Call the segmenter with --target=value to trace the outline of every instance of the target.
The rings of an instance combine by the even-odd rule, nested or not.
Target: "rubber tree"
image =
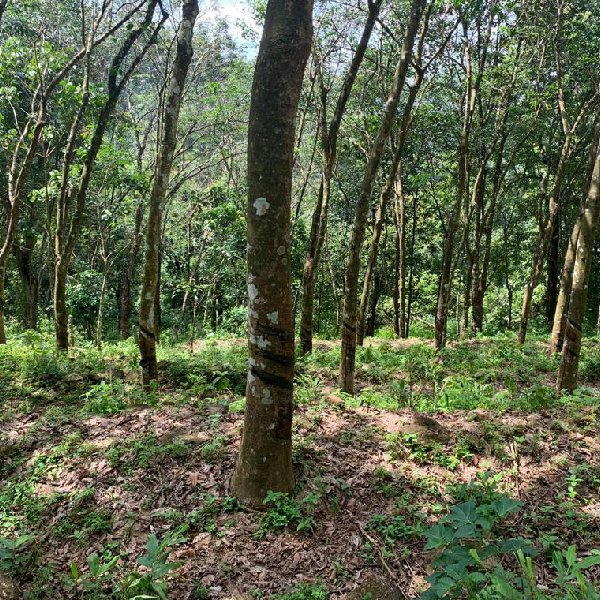
[[[436,350],[444,348],[446,344],[448,315],[453,275],[457,260],[456,239],[468,196],[469,178],[469,146],[473,116],[476,104],[476,93],[477,87],[474,81],[472,64],[471,49],[466,19],[462,17],[465,82],[465,89],[463,98],[461,103],[463,108],[462,121],[462,127],[457,152],[457,185],[456,196],[445,230],[442,254],[442,262],[438,286],[434,342]]]
[[[423,52],[433,5],[429,4],[422,20],[422,26],[418,44],[413,57],[412,64],[415,74],[403,111],[395,141],[392,145],[394,150],[391,164],[381,193],[373,227],[373,232],[364,277],[357,324],[357,344],[362,346],[365,334],[365,322],[367,311],[367,304],[376,267],[380,241],[384,226],[387,208],[390,198],[401,190],[401,177],[400,168],[401,160],[412,121],[413,109],[426,73],[431,65],[439,56],[445,48],[455,28],[451,29],[450,34],[445,38],[429,60],[423,65]],[[404,269],[406,261],[400,260],[398,266],[399,276],[404,281],[405,276]],[[399,306],[405,304],[404,286],[401,286],[402,293],[398,293]]]
[[[300,330],[300,347],[303,354],[312,352],[314,295],[324,241],[326,236],[329,203],[331,192],[331,182],[337,160],[339,131],[349,98],[378,16],[382,0],[368,0],[368,12],[361,37],[353,56],[351,63],[345,76],[339,93],[331,120],[327,121],[327,103],[328,91],[323,82],[323,65],[319,65],[319,82],[321,102],[321,113],[320,118],[322,166],[321,180],[318,195],[317,204],[313,213],[308,247],[305,255],[303,275],[303,289]]]
[[[562,351],[569,307],[570,295],[572,290],[573,276],[578,242],[582,221],[586,216],[586,206],[589,192],[591,188],[595,165],[595,149],[599,143],[596,137],[592,144],[587,167],[582,201],[570,235],[565,253],[564,262],[560,275],[558,295],[554,314],[550,345],[550,354],[557,354]]]
[[[340,389],[349,394],[354,394],[354,382],[358,309],[358,282],[360,267],[360,257],[371,199],[373,187],[397,111],[400,97],[413,54],[413,48],[419,26],[426,4],[426,0],[412,0],[405,33],[399,57],[395,69],[392,85],[385,104],[381,121],[377,134],[370,149],[357,202],[348,257],[345,270],[345,289],[339,376]]]
[[[124,25],[137,12],[135,8],[102,33],[101,27],[107,19],[107,7],[105,5],[90,25],[88,32],[81,35],[84,39],[80,48],[74,52],[58,71],[51,73],[48,65],[40,66],[41,71],[39,75],[40,82],[32,93],[29,115],[20,132],[19,137],[7,162],[7,192],[4,233],[0,246],[0,344],[6,343],[4,315],[5,293],[5,280],[7,261],[12,251],[21,215],[21,207],[34,160],[39,150],[44,130],[48,123],[48,106],[56,90],[78,63],[85,61],[90,52]],[[0,18],[8,3],[3,1],[0,5]]]
[[[168,16],[158,0],[147,0],[144,15],[129,31],[117,49],[109,67],[106,95],[96,117],[89,143],[80,166],[78,179],[72,184],[70,176],[78,145],[78,138],[90,105],[89,79],[91,67],[91,53],[87,53],[84,68],[81,103],[72,122],[64,152],[59,196],[56,203],[56,216],[54,228],[54,259],[53,304],[57,350],[66,352],[69,348],[68,315],[66,301],[66,288],[68,272],[75,248],[80,236],[86,212],[87,195],[96,159],[119,98],[123,89],[143,59],[149,48],[155,43],[157,36]],[[154,14],[158,5],[162,10],[162,18],[154,22]],[[131,57],[131,52],[138,44],[142,47]]]
[[[565,334],[557,382],[558,391],[565,390],[572,392],[577,386],[577,378],[582,339],[582,331],[587,303],[588,286],[593,258],[593,249],[596,238],[600,208],[600,144],[596,142],[593,148],[595,159],[582,217],[579,224],[579,232],[575,248],[575,255],[568,313],[565,326]]]
[[[524,291],[518,339],[519,344],[523,344],[526,338],[531,309],[534,290],[539,281],[555,227],[555,221],[560,207],[561,193],[569,159],[572,152],[573,143],[585,123],[590,111],[600,96],[598,89],[593,90],[588,96],[581,99],[575,118],[571,118],[567,99],[569,95],[565,93],[563,59],[562,55],[565,45],[562,33],[563,21],[564,3],[559,2],[557,6],[557,14],[553,40],[558,112],[561,126],[562,142],[552,182],[552,186],[548,204],[548,210],[547,217],[540,230],[533,254],[530,275]]]
[[[294,486],[292,466],[292,420],[294,365],[294,323],[291,278],[291,197],[295,139],[295,125],[304,73],[312,42],[312,0],[269,0],[252,85],[248,137],[247,265],[249,362],[246,392],[246,405],[241,446],[232,480],[233,491],[241,502],[260,507],[268,490],[291,492]]]
[[[183,4],[181,20],[177,35],[176,51],[170,80],[163,104],[163,112],[153,180],[149,200],[149,212],[146,233],[145,267],[140,300],[139,329],[140,366],[142,383],[145,390],[149,392],[152,382],[157,382],[158,376],[156,350],[157,334],[159,325],[156,319],[155,304],[160,294],[160,246],[162,234],[162,219],[163,207],[168,188],[175,150],[177,143],[177,128],[186,80],[193,53],[193,32],[196,19],[199,11],[198,0],[185,0]]]

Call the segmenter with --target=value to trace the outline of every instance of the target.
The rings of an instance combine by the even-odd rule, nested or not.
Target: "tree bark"
[[[396,203],[396,212],[395,216],[397,229],[397,263],[398,263],[396,284],[398,309],[396,333],[401,338],[407,338],[406,291],[406,210],[405,201],[400,178],[398,178],[395,189]]]
[[[131,287],[142,238],[141,234],[144,209],[143,203],[140,201],[136,209],[133,237],[132,242],[128,256],[127,263],[119,291],[118,306],[119,331],[122,339],[127,339],[130,335],[130,323],[132,307],[131,298]]]
[[[16,244],[13,249],[22,286],[22,321],[25,328],[34,330],[37,329],[38,315],[39,281],[34,269],[32,262],[32,257],[35,240],[26,238],[23,244]]]
[[[546,300],[546,319],[549,325],[553,326],[553,320],[556,309],[559,292],[559,277],[560,273],[559,269],[560,225],[560,211],[557,211],[553,221],[547,258]]]
[[[417,229],[417,217],[418,211],[417,196],[415,195],[412,200],[412,213],[411,230],[410,253],[410,269],[408,283],[407,298],[406,321],[404,338],[408,338],[410,333],[410,327],[412,315],[412,308],[414,292],[414,287],[413,283],[414,279],[415,250]]]
[[[56,222],[54,238],[55,267],[53,293],[56,339],[58,351],[68,351],[68,335],[65,335],[66,327],[66,286],[69,267],[84,221],[87,198],[92,172],[108,126],[122,91],[148,50],[153,44],[168,15],[163,10],[162,19],[153,24],[155,10],[159,0],[148,0],[144,17],[136,26],[131,28],[114,56],[109,68],[106,99],[100,109],[89,145],[82,163],[79,178],[76,185],[73,189],[69,182],[71,166],[75,153],[77,137],[90,101],[89,87],[90,53],[86,54],[82,99],[81,104],[73,121],[63,156],[62,177],[60,194],[56,206]],[[127,60],[132,49],[150,28],[151,33],[142,45],[141,50],[131,60]],[[70,209],[73,204],[72,216]]]
[[[309,56],[312,39],[312,0],[269,0],[252,86],[248,136],[248,192],[247,215],[248,237],[248,330],[249,364],[246,392],[246,406],[241,447],[232,481],[233,491],[242,502],[260,507],[268,490],[291,493],[295,484],[292,468],[292,421],[294,365],[294,323],[291,281],[291,192],[296,118],[305,67]]]
[[[600,142],[597,134],[594,138],[586,170],[584,189],[580,206],[567,247],[563,266],[560,277],[558,293],[552,324],[552,331],[550,345],[550,354],[557,354],[562,351],[569,307],[569,301],[572,287],[573,273],[576,256],[576,251],[582,220],[585,216],[585,211],[588,192],[592,183],[595,164],[595,150]]]
[[[345,275],[345,291],[339,381],[340,389],[349,394],[354,394],[354,381],[356,346],[358,277],[360,268],[360,256],[371,198],[373,185],[398,106],[400,96],[412,56],[413,47],[420,21],[426,4],[426,0],[413,0],[411,6],[400,56],[395,69],[393,84],[386,102],[379,130],[370,151],[357,204],[355,217]]]
[[[579,233],[576,244],[571,293],[569,301],[569,310],[566,322],[565,335],[558,375],[557,386],[558,392],[562,390],[573,391],[577,386],[578,367],[581,349],[582,329],[586,311],[589,279],[593,257],[593,248],[596,237],[600,207],[600,145],[596,144],[594,149],[595,155],[595,160],[582,218],[580,222]]]
[[[537,249],[534,253],[531,272],[524,294],[518,340],[521,345],[525,342],[531,309],[533,292],[539,280],[552,235],[554,223],[558,213],[560,196],[567,163],[571,153],[572,142],[594,101],[597,101],[599,95],[598,91],[594,91],[591,97],[581,103],[577,115],[571,123],[564,92],[563,83],[562,58],[563,46],[562,39],[562,19],[564,7],[564,3],[559,3],[558,8],[557,18],[553,40],[555,56],[557,88],[557,104],[564,138],[558,160],[553,182],[552,191],[549,201],[548,217],[545,224],[541,230],[538,239]]]
[[[570,152],[571,135],[567,133],[562,147],[558,165],[554,178],[552,191],[549,202],[548,214],[546,222],[538,237],[537,246],[533,256],[531,272],[524,293],[518,339],[519,344],[524,344],[526,338],[534,290],[538,283],[543,268],[545,256],[547,255],[553,229],[553,225],[559,208],[559,201],[566,162]]]
[[[145,391],[150,391],[152,382],[158,381],[156,349],[158,326],[158,301],[160,290],[160,251],[162,228],[162,215],[172,167],[174,153],[177,142],[177,127],[186,79],[193,53],[193,32],[196,19],[199,11],[198,0],[184,0],[181,21],[177,35],[177,44],[172,73],[165,99],[155,168],[149,202],[149,212],[146,235],[146,249],[144,274],[140,300],[139,333],[140,364],[142,384]]]
[[[309,245],[305,257],[303,275],[303,289],[300,330],[300,348],[303,355],[312,351],[314,294],[324,241],[326,236],[329,201],[331,190],[331,181],[337,158],[338,135],[344,113],[358,72],[363,59],[378,15],[382,0],[368,0],[369,11],[363,30],[362,35],[343,83],[332,119],[328,126],[326,117],[327,101],[327,92],[321,84],[322,115],[321,120],[322,136],[321,140],[323,169],[317,203],[312,219]]]
[[[469,146],[470,134],[478,86],[473,84],[471,59],[467,28],[467,24],[463,20],[464,40],[464,50],[466,70],[466,86],[464,98],[464,109],[463,124],[457,151],[458,174],[457,181],[457,196],[446,227],[442,256],[442,264],[438,286],[438,293],[435,323],[434,345],[436,350],[440,350],[446,346],[447,334],[447,325],[453,275],[456,260],[455,253],[455,240],[463,212],[464,205],[468,203],[469,153]]]
[[[401,193],[401,176],[399,172],[401,160],[410,126],[412,110],[423,79],[423,69],[418,65],[415,83],[411,87],[400,125],[400,129],[392,162],[385,184],[380,196],[380,200],[376,215],[366,268],[365,272],[357,322],[357,332],[356,339],[359,346],[363,345],[365,330],[365,319],[371,282],[375,272],[379,248],[379,244],[384,225],[388,202],[395,190],[399,188]],[[419,58],[421,53],[419,49]]]

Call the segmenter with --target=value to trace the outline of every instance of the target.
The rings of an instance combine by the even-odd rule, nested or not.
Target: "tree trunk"
[[[417,217],[418,206],[417,205],[417,198],[415,195],[413,198],[411,230],[410,255],[410,270],[408,283],[407,300],[406,319],[404,337],[408,339],[410,331],[410,326],[412,314],[412,309],[414,290],[413,282],[414,278],[415,247],[416,241]]]
[[[156,41],[157,36],[169,14],[163,10],[161,19],[155,22],[154,15],[159,0],[148,0],[144,16],[135,27],[128,28],[129,32],[116,52],[108,69],[108,77],[106,98],[99,111],[81,167],[77,183],[73,186],[70,181],[72,162],[75,156],[78,134],[82,126],[90,103],[89,82],[91,66],[89,52],[86,56],[83,78],[81,103],[72,123],[64,153],[59,197],[56,203],[56,222],[54,234],[55,271],[54,297],[56,338],[58,351],[68,350],[68,338],[63,335],[64,325],[62,321],[66,307],[65,294],[68,271],[83,225],[86,211],[87,195],[95,162],[103,142],[104,136],[122,91],[149,49]],[[130,56],[131,50],[140,44],[141,48],[134,57]],[[143,37],[150,30],[150,35]]]
[[[58,352],[67,352],[69,347],[69,342],[68,313],[66,303],[66,286],[68,273],[68,269],[63,267],[61,263],[57,263],[55,271],[53,293],[53,307],[55,326],[56,343]]]
[[[569,309],[565,331],[565,336],[558,375],[557,386],[558,391],[564,390],[573,391],[577,385],[578,367],[581,349],[582,331],[587,302],[588,286],[593,257],[593,247],[595,242],[600,210],[600,144],[595,144],[595,162],[591,178],[579,231],[575,252],[575,261],[573,269],[572,287],[569,302]]]
[[[377,307],[381,293],[381,276],[379,272],[376,272],[373,279],[373,288],[369,300],[369,308],[366,317],[364,331],[367,337],[373,337],[375,334],[377,322]]]
[[[559,267],[560,225],[560,211],[557,211],[553,221],[547,257],[547,273],[546,296],[546,319],[549,325],[553,327],[553,321],[558,299],[559,291]]]
[[[579,234],[582,214],[579,214],[574,224],[572,233],[569,239],[564,262],[560,277],[560,282],[552,326],[552,330],[550,348],[550,354],[559,354],[562,350],[567,318],[569,297],[571,292],[573,272],[576,255],[576,250]]]
[[[39,281],[34,269],[32,262],[32,257],[35,240],[26,238],[23,244],[18,244],[14,246],[13,251],[22,285],[22,321],[25,328],[34,330],[37,329],[38,315]]]
[[[5,305],[5,282],[6,266],[4,263],[0,263],[0,344],[6,344],[5,319],[4,313]]]
[[[156,347],[158,327],[158,305],[160,277],[160,248],[162,229],[162,212],[170,177],[174,153],[177,141],[177,127],[185,83],[193,52],[192,42],[194,25],[199,11],[198,0],[185,0],[182,9],[182,19],[177,35],[177,45],[171,78],[166,94],[154,176],[149,202],[149,213],[147,226],[145,266],[141,295],[139,321],[139,340],[141,377],[144,390],[149,392],[152,382],[156,382],[158,378]]]
[[[96,330],[96,346],[99,351],[102,346],[102,338],[103,316],[103,309],[104,301],[106,293],[108,281],[108,266],[106,263],[105,265],[99,298],[99,302],[97,315]]]
[[[340,387],[345,393],[354,394],[354,379],[356,346],[358,278],[360,269],[360,256],[371,199],[373,185],[397,109],[401,92],[403,88],[412,55],[413,47],[421,17],[427,0],[412,0],[400,57],[396,66],[392,88],[386,102],[381,124],[375,140],[369,154],[357,206],[345,275],[345,292],[339,381]]]
[[[469,152],[469,142],[477,88],[473,86],[470,50],[467,32],[467,24],[463,21],[466,71],[466,87],[464,97],[464,113],[462,129],[457,151],[457,194],[451,214],[446,227],[442,256],[442,264],[438,286],[438,294],[435,321],[435,331],[434,342],[436,350],[440,350],[446,346],[447,334],[447,325],[453,275],[455,264],[455,239],[461,219],[463,207],[468,202]]]
[[[395,191],[396,199],[396,207],[397,245],[396,249],[398,266],[397,271],[397,284],[395,288],[397,291],[398,314],[397,319],[397,335],[401,338],[407,337],[406,300],[406,214],[405,201],[400,180],[398,177]]]
[[[562,148],[556,173],[554,177],[553,187],[549,202],[548,216],[545,224],[538,237],[537,247],[534,251],[530,276],[527,284],[524,293],[518,339],[519,344],[524,344],[526,338],[531,309],[533,294],[534,289],[538,283],[544,264],[544,259],[547,255],[553,229],[553,225],[559,208],[559,201],[564,171],[569,153],[570,143],[570,136],[567,135]],[[546,191],[542,186],[542,192]]]
[[[313,214],[309,244],[304,263],[300,334],[300,347],[303,354],[312,352],[314,294],[318,271],[320,266],[322,250],[326,235],[329,202],[331,190],[331,181],[337,158],[338,133],[351,91],[368,45],[369,40],[377,18],[382,0],[368,0],[369,11],[362,35],[347,73],[345,77],[331,122],[327,124],[326,112],[327,106],[327,90],[321,89],[322,111],[321,123],[322,133],[322,154],[323,168],[317,205]]]
[[[292,492],[294,485],[292,466],[292,426],[294,359],[294,323],[290,260],[291,254],[290,224],[293,158],[295,142],[295,124],[304,72],[312,41],[312,0],[269,0],[252,86],[248,133],[248,194],[247,215],[248,237],[248,328],[249,364],[246,392],[246,405],[241,447],[232,481],[233,492],[242,502],[261,507],[267,491]]]
[[[143,202],[140,201],[136,209],[135,221],[132,244],[128,256],[127,264],[120,287],[118,305],[119,331],[122,339],[127,339],[130,335],[130,323],[132,307],[131,298],[131,286],[141,243],[141,232],[144,210]]]
[[[582,199],[577,217],[566,249],[564,262],[560,277],[558,295],[552,323],[552,330],[550,346],[550,354],[557,354],[562,351],[569,307],[569,301],[572,287],[573,273],[576,256],[576,250],[581,226],[581,222],[585,215],[587,197],[592,181],[595,163],[595,154],[594,150],[600,143],[599,138],[595,137],[586,170],[586,175]]]

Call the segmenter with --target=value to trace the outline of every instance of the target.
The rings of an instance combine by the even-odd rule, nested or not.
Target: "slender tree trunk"
[[[32,262],[33,249],[35,245],[35,240],[27,237],[22,244],[14,246],[13,253],[15,257],[22,286],[22,321],[25,328],[34,330],[37,329],[38,315],[39,281],[38,277],[34,270]]]
[[[369,298],[369,306],[365,322],[364,331],[367,337],[373,337],[375,334],[377,322],[377,307],[381,294],[381,276],[378,270],[374,275],[373,280],[373,288]]]
[[[406,213],[405,200],[400,179],[398,176],[395,189],[396,203],[396,216],[395,214],[397,229],[397,264],[398,262],[396,286],[398,300],[397,335],[401,338],[405,338],[407,334],[406,303],[406,268],[407,264],[406,257]]]
[[[6,344],[5,319],[4,315],[5,305],[5,283],[6,267],[5,263],[0,262],[0,344]]]
[[[337,158],[337,149],[339,129],[353,86],[365,53],[378,15],[382,0],[368,0],[369,11],[360,40],[342,86],[331,122],[327,125],[327,95],[323,87],[321,92],[322,108],[321,122],[322,136],[322,155],[323,169],[317,205],[313,214],[309,244],[304,263],[303,280],[303,289],[300,330],[300,348],[303,355],[312,351],[314,293],[327,227],[328,212],[331,189],[331,181]]]
[[[130,322],[132,309],[131,294],[131,286],[136,265],[142,238],[141,233],[144,210],[143,202],[140,201],[136,209],[133,237],[129,253],[126,267],[120,287],[118,303],[119,311],[119,331],[122,339],[127,339],[130,334]]]
[[[570,142],[570,137],[568,134],[563,145],[556,174],[554,178],[553,187],[549,203],[548,216],[545,224],[538,238],[537,247],[534,251],[530,275],[524,293],[518,339],[519,344],[524,344],[526,338],[533,296],[533,292],[538,283],[544,264],[544,260],[547,254],[553,229],[553,225],[559,208],[559,200],[565,166],[569,154]]]
[[[58,263],[55,270],[53,293],[53,307],[55,326],[56,345],[59,352],[64,352],[68,351],[69,345],[69,326],[68,328],[69,317],[66,304],[66,287],[68,270]]]
[[[339,383],[342,390],[350,394],[354,394],[354,381],[356,346],[358,277],[360,269],[360,256],[371,198],[373,185],[398,106],[400,96],[412,56],[412,51],[420,20],[426,4],[426,0],[412,0],[400,57],[396,66],[392,88],[386,102],[381,124],[369,155],[357,204],[345,276],[345,293]]]
[[[72,162],[75,154],[78,133],[83,124],[90,100],[89,88],[90,54],[86,55],[84,74],[82,101],[72,124],[63,157],[61,189],[56,205],[56,223],[54,235],[55,268],[54,299],[55,324],[57,349],[62,352],[68,350],[68,336],[64,335],[64,317],[66,313],[66,286],[69,266],[83,226],[86,209],[88,191],[95,162],[103,141],[105,133],[123,89],[139,65],[148,50],[156,41],[157,36],[169,14],[162,11],[162,17],[158,22],[154,21],[154,14],[159,0],[148,0],[144,17],[135,27],[129,28],[129,32],[115,54],[108,70],[108,78],[106,98],[99,112],[91,138],[81,166],[80,173],[76,186],[72,187],[69,182]],[[149,29],[151,33],[141,44],[141,49],[135,56],[130,57],[131,50],[139,44]]]
[[[140,304],[139,328],[140,368],[143,388],[149,392],[152,383],[158,380],[156,345],[158,329],[158,301],[160,290],[160,248],[162,229],[162,214],[170,177],[174,153],[177,141],[177,127],[185,83],[193,52],[192,42],[194,25],[199,11],[198,0],[184,0],[182,11],[182,18],[177,37],[177,46],[170,83],[166,95],[156,163],[149,203],[149,213],[147,227],[145,265]]]
[[[593,257],[593,248],[596,238],[600,208],[600,144],[595,144],[595,161],[579,231],[576,247],[568,314],[565,331],[565,336],[559,369],[557,384],[558,391],[564,390],[573,391],[577,385],[578,368],[581,349],[582,332],[587,302],[588,286]]]
[[[312,39],[312,0],[269,0],[252,86],[248,136],[248,195],[247,214],[248,236],[248,319],[249,365],[246,392],[246,406],[241,446],[232,482],[234,492],[243,502],[260,507],[268,491],[292,492],[294,485],[292,466],[292,421],[294,365],[294,321],[291,282],[291,247],[290,230],[292,177],[296,118],[305,67],[309,56]]]
[[[108,281],[108,266],[109,265],[105,264],[104,272],[102,282],[99,298],[99,302],[97,315],[96,330],[96,347],[100,350],[102,346],[102,338],[103,316],[103,309],[104,301],[106,293]]]
[[[600,140],[595,137],[586,170],[586,175],[582,199],[577,217],[566,249],[564,262],[560,277],[558,295],[552,323],[552,331],[550,345],[550,354],[557,354],[562,351],[569,307],[569,301],[572,287],[573,275],[577,246],[582,220],[585,216],[585,212],[588,193],[592,184],[592,180],[595,164],[595,155],[594,148],[598,147]],[[596,130],[600,132],[600,127]]]
[[[413,196],[412,213],[411,231],[410,254],[410,270],[408,284],[407,301],[406,320],[404,336],[402,337],[409,338],[410,326],[412,314],[412,310],[414,286],[413,287],[414,275],[415,251],[418,207],[417,204],[417,197]]]
[[[553,221],[547,258],[547,273],[546,296],[546,319],[549,325],[553,327],[553,321],[558,299],[559,291],[559,271],[560,221],[560,212],[558,209]]]
[[[560,282],[554,315],[551,338],[550,349],[550,354],[557,354],[562,351],[568,311],[568,304],[571,291],[576,248],[579,235],[582,214],[580,214],[574,223],[573,230],[568,242],[563,266],[560,277]]]
[[[442,255],[442,264],[438,286],[438,293],[435,323],[435,331],[434,342],[436,350],[440,350],[446,346],[447,334],[447,325],[453,275],[456,261],[455,252],[455,241],[463,211],[463,205],[467,205],[468,191],[469,157],[469,144],[472,121],[476,98],[477,86],[473,86],[470,50],[467,32],[467,24],[463,21],[466,71],[466,86],[464,98],[464,108],[463,125],[457,152],[458,173],[457,194],[451,214],[447,223]]]

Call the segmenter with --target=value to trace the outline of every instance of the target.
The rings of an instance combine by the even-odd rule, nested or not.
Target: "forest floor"
[[[582,387],[575,396],[556,398],[552,386],[556,363],[539,340],[518,348],[513,337],[484,338],[454,345],[437,356],[428,342],[374,340],[358,352],[358,396],[345,396],[336,390],[335,379],[339,349],[334,342],[319,342],[313,354],[298,361],[294,445],[297,497],[271,496],[264,512],[245,510],[231,495],[229,480],[238,450],[243,417],[246,350],[243,340],[205,341],[190,352],[184,346],[162,347],[160,394],[144,397],[137,384],[136,349],[133,343],[107,344],[102,351],[76,347],[68,357],[56,357],[49,337],[20,336],[0,351],[0,478],[0,569],[15,582],[23,599],[159,597],[168,584],[170,599],[208,598],[297,600],[415,598],[424,590],[436,552],[425,551],[426,531],[457,502],[503,493],[524,503],[498,526],[502,537],[522,536],[537,548],[538,584],[545,585],[555,578],[547,558],[573,544],[581,557],[600,547],[600,347],[597,339],[586,346],[582,364]],[[386,592],[373,588],[375,579],[388,582]],[[598,565],[586,574],[593,580],[600,580]]]

